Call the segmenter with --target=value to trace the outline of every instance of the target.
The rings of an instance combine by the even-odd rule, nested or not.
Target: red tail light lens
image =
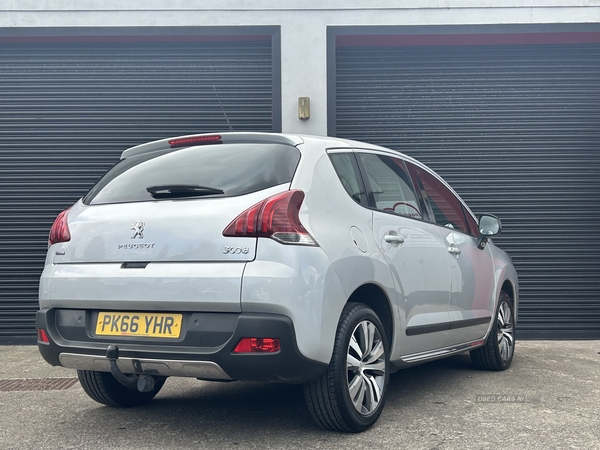
[[[68,226],[67,217],[69,209],[67,209],[59,214],[51,228],[49,235],[48,242],[49,246],[57,243],[64,242],[68,242],[71,238]]]
[[[274,353],[280,351],[280,339],[276,338],[242,338],[238,343],[234,349],[233,353]]]
[[[46,332],[42,329],[38,329],[38,341],[44,343],[48,343],[50,342]]]
[[[317,246],[318,244],[302,225],[299,219],[299,210],[305,195],[302,190],[291,190],[270,197],[254,205],[243,212],[229,224],[223,232],[224,237],[267,237],[286,244],[308,245]]]
[[[220,143],[222,136],[220,135],[199,135],[197,136],[193,136],[182,138],[173,139],[168,141],[171,148],[190,146],[208,143]]]

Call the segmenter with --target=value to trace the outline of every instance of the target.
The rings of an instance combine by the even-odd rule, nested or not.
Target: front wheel
[[[304,396],[313,419],[322,427],[336,431],[361,432],[372,426],[378,419],[383,409],[387,395],[387,387],[389,379],[389,347],[384,329],[376,313],[365,305],[360,303],[348,303],[343,311],[338,326],[332,359],[326,372],[320,379],[304,384]]]
[[[513,358],[515,345],[515,334],[513,304],[509,296],[503,290],[500,295],[495,319],[486,343],[484,346],[470,352],[472,361],[476,367],[481,369],[499,371],[506,370],[511,364]]]
[[[115,407],[132,407],[141,405],[150,401],[160,390],[164,384],[166,378],[162,377],[155,377],[155,385],[152,391],[148,392],[141,392],[127,388],[117,381],[111,373],[85,370],[78,370],[77,374],[82,387],[88,396],[99,403]]]

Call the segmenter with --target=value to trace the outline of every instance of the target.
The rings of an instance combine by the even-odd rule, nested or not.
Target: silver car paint
[[[373,282],[379,285],[389,299],[396,321],[395,338],[392,344],[391,361],[400,360],[402,356],[420,353],[455,344],[481,341],[486,337],[492,323],[433,333],[428,333],[410,337],[405,334],[406,326],[432,324],[446,320],[460,320],[494,316],[495,306],[499,290],[495,288],[502,279],[516,280],[516,273],[509,258],[490,242],[484,250],[474,248],[476,239],[468,235],[418,220],[370,211],[350,199],[341,184],[328,181],[337,177],[332,165],[321,156],[317,156],[312,170],[298,170],[303,176],[296,176],[291,187],[305,190],[307,197],[303,206],[306,211],[306,227],[321,245],[330,258],[343,286],[347,298],[362,285]],[[386,248],[390,249],[390,244],[382,243],[376,230],[377,216],[389,216],[391,220],[405,225],[398,230],[417,230],[421,241],[426,234],[428,243],[420,243],[421,247],[437,248],[437,255],[447,266],[442,269],[435,260],[435,256],[431,257],[429,270],[440,275],[446,270],[454,277],[454,290],[462,295],[462,303],[455,300],[451,308],[452,284],[449,278],[431,277],[425,281],[423,269],[408,258],[400,258],[401,270],[396,270],[396,280],[385,275],[386,270],[394,271],[393,266],[385,263]],[[321,148],[329,146],[329,152],[366,151],[397,157],[401,156],[435,175],[432,171],[413,159],[379,147],[342,140],[330,141],[312,137],[304,137],[305,143],[299,147],[303,152],[302,163],[309,165],[307,146],[314,145]],[[443,284],[447,286],[447,297],[438,303],[432,302],[416,305],[412,305],[406,292],[412,292],[411,287],[416,281],[423,292],[440,290]],[[455,258],[446,251],[451,241],[458,242],[466,252],[477,255],[484,263],[495,248],[495,264],[471,265],[472,273],[462,273],[461,264],[468,266],[467,255]],[[365,235],[369,252],[365,254],[353,241],[348,225]],[[473,280],[489,278],[489,272],[501,267],[506,278],[496,278],[491,290],[488,282],[483,288]],[[333,334],[328,341],[321,341],[321,347],[333,349]],[[317,198],[312,201],[310,194],[311,187],[318,193]],[[467,274],[471,279],[466,289],[463,278]],[[330,324],[330,330],[336,327],[337,319]],[[442,241],[448,237],[447,232],[451,232],[450,241]],[[464,304],[465,299],[472,299],[470,304]],[[471,213],[466,204],[461,200],[466,210]],[[517,293],[515,299],[515,311],[517,307]],[[335,307],[341,311],[343,304]],[[444,183],[459,198],[449,185]],[[310,215],[307,207],[311,203]],[[462,260],[460,264],[452,259]]]
[[[291,318],[294,324],[299,351],[308,358],[325,363],[330,362],[335,334],[341,310],[347,299],[339,279],[328,258],[320,247],[307,247],[283,245],[269,239],[259,239],[257,259],[247,264],[244,272],[242,284],[242,312],[262,312],[282,314]]]
[[[268,196],[289,189],[289,183],[231,199],[213,199],[130,203],[86,206],[80,201],[70,209],[68,217],[72,237],[69,242],[57,244],[50,247],[40,283],[40,305],[70,308],[146,309],[151,310],[240,312],[240,284],[245,262],[255,258],[257,238],[230,238],[222,236],[222,231],[240,212]],[[122,261],[153,261],[143,269],[122,269]],[[143,239],[133,236],[132,223],[141,219],[146,222]],[[146,244],[152,247],[126,248],[126,244]],[[241,252],[225,252],[226,247],[240,248]]]
[[[436,350],[444,341],[437,333],[418,334],[413,342],[405,334],[406,325],[434,323],[442,317],[468,318],[475,314],[493,314],[501,285],[507,279],[514,287],[515,315],[518,308],[518,287],[516,273],[508,256],[489,242],[484,251],[493,261],[495,279],[492,293],[481,300],[481,309],[450,308],[450,299],[446,310],[439,304],[411,305],[409,292],[437,290],[445,280],[424,277],[422,267],[414,263],[418,246],[413,246],[410,239],[400,252],[381,242],[381,233],[389,231],[390,225],[373,216],[380,215],[360,205],[347,196],[325,151],[352,151],[356,148],[404,158],[420,166],[425,167],[412,159],[383,148],[341,139],[291,136],[289,140],[297,144],[302,156],[290,188],[303,190],[306,195],[300,211],[300,220],[321,247],[308,247],[284,245],[268,239],[258,239],[255,246],[239,242],[247,239],[231,238],[231,245],[252,247],[252,258],[247,254],[220,256],[219,262],[201,260],[198,244],[192,244],[197,233],[193,220],[185,221],[176,237],[168,235],[168,227],[164,226],[161,244],[153,254],[160,262],[150,264],[143,270],[121,268],[117,254],[112,247],[119,242],[132,240],[130,226],[136,219],[152,223],[154,216],[140,217],[145,207],[137,208],[126,205],[75,206],[68,218],[74,241],[50,246],[40,285],[40,306],[160,310],[279,312],[293,318],[299,350],[307,357],[322,362],[330,362],[336,329],[344,304],[355,290],[368,283],[378,286],[389,300],[395,326],[391,355],[393,362],[405,356]],[[214,233],[214,256],[226,243],[221,232],[234,217],[252,204],[289,187],[279,186],[268,190],[225,200],[236,206],[226,208],[228,213],[209,227]],[[428,236],[427,240],[436,251],[445,245],[438,226],[394,215],[394,229],[410,238],[412,233]],[[120,217],[118,221],[104,220],[101,227],[91,224],[89,237],[80,237],[88,212],[78,210],[103,207]],[[456,339],[464,338],[485,339],[492,322],[474,329],[463,329]],[[490,275],[476,268],[465,277],[459,264],[452,269],[455,283]],[[125,229],[116,241],[108,242],[98,237],[114,224]],[[132,249],[128,260],[146,261],[150,259],[144,249]],[[388,264],[397,254],[402,270]],[[189,205],[206,201],[191,200],[178,205]],[[272,135],[252,134],[268,141]],[[123,152],[140,153],[143,146]],[[118,232],[107,230],[115,238]],[[191,257],[184,256],[189,247]],[[77,238],[81,247],[74,248]]]
[[[394,281],[395,290],[394,295],[399,306],[404,327],[449,323],[448,304],[450,277],[447,265],[447,250],[438,231],[438,227],[432,224],[387,213],[374,211],[374,235],[377,245],[386,258]],[[447,330],[413,336],[409,336],[404,333],[397,333],[396,347],[392,348],[392,356],[407,354],[444,347],[447,337]],[[401,243],[390,243],[385,240],[385,235],[396,235],[405,241]]]

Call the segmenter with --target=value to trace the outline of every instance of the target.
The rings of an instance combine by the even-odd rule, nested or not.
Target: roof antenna
[[[230,132],[234,132],[233,128],[225,111],[218,94],[216,89],[214,85],[213,84],[213,89],[218,100],[223,113],[226,119],[229,129]]]

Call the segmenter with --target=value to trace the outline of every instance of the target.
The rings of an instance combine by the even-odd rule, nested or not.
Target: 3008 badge
[[[248,254],[249,252],[249,248],[247,247],[225,246],[224,249],[223,253],[226,254]]]

